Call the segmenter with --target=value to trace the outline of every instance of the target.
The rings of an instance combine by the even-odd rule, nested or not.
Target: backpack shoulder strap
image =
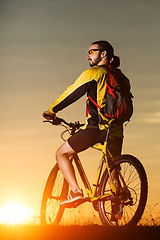
[[[97,108],[101,109],[101,108],[90,96],[90,94],[88,97]]]

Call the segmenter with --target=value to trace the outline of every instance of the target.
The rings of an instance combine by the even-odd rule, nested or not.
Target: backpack
[[[88,96],[91,101],[99,108],[102,115],[106,117],[107,117],[108,120],[115,119],[114,123],[118,124],[126,122],[124,121],[129,121],[133,113],[133,100],[132,102],[133,97],[132,93],[130,91],[130,85],[129,81],[121,71],[122,70],[116,69],[118,68],[113,69],[109,67],[105,66],[101,66],[107,70],[109,75],[107,84],[107,88],[105,96],[105,103],[104,107],[101,108],[90,96]]]

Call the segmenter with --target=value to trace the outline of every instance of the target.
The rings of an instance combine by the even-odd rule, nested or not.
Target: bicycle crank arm
[[[76,208],[80,205],[86,202],[87,201],[89,201],[89,198],[83,198],[85,199],[80,199],[76,202],[72,203],[68,203],[61,205],[65,208]]]
[[[119,199],[118,196],[113,195],[109,196],[106,196],[104,195],[102,196],[98,199],[96,200],[101,201],[108,201],[115,200]]]

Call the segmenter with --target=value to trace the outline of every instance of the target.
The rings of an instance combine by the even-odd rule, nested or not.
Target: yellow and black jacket
[[[95,67],[90,68],[82,73],[78,78],[73,85],[69,86],[66,91],[64,91],[62,95],[53,103],[49,109],[49,111],[53,113],[53,112],[56,113],[76,101],[80,98],[87,93],[87,97],[89,95],[101,108],[104,107],[105,103],[105,96],[107,83],[108,79],[108,75],[109,73],[104,68],[99,66],[95,66]],[[88,115],[86,123],[86,127],[99,127],[102,131],[105,127],[103,123],[102,125],[103,119],[103,117],[98,108],[89,98],[88,101]],[[113,135],[120,137],[124,136],[123,135],[123,127],[122,125],[118,125],[113,131]]]

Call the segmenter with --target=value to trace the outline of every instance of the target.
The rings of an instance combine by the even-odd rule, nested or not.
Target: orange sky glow
[[[49,173],[55,162],[55,152],[62,142],[59,136],[63,128],[55,127],[43,123],[42,112],[47,109],[54,100],[65,90],[67,86],[72,84],[80,74],[89,67],[86,57],[88,48],[93,41],[104,39],[112,43],[115,50],[115,55],[120,56],[121,62],[121,69],[130,80],[134,97],[134,114],[131,121],[125,128],[125,136],[123,148],[123,153],[131,153],[141,160],[146,170],[149,184],[149,196],[146,211],[150,207],[153,213],[160,217],[160,139],[160,69],[159,64],[160,44],[160,36],[159,27],[160,21],[159,12],[160,2],[155,0],[151,1],[109,1],[104,0],[96,1],[75,1],[71,0],[49,1],[30,1],[8,0],[0,2],[0,109],[0,167],[0,209],[7,203],[11,201],[18,201],[31,210],[32,214],[35,218],[39,218],[42,193]],[[85,96],[77,102],[60,112],[58,116],[64,118],[68,121],[85,121]],[[80,155],[85,168],[91,184],[99,161],[98,157],[93,150],[88,150]],[[90,221],[95,220],[92,213]]]

